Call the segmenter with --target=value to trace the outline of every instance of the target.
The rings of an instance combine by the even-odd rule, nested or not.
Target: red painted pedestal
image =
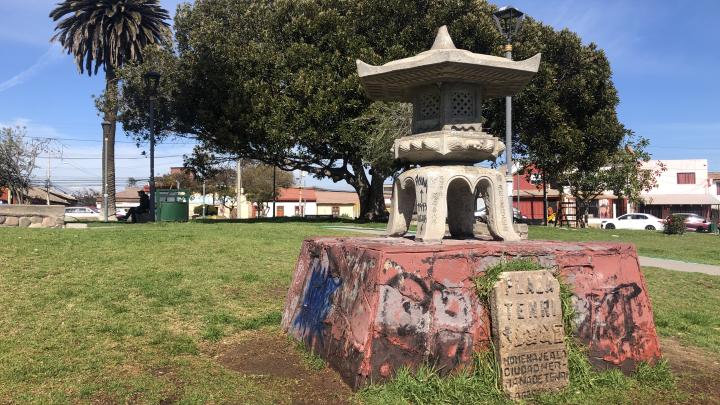
[[[476,297],[473,280],[503,258],[532,258],[551,270],[564,282],[572,286],[576,313],[576,335],[589,349],[590,360],[597,367],[617,366],[628,372],[640,361],[654,361],[661,356],[645,281],[640,271],[635,249],[632,245],[616,243],[576,243],[541,241],[501,242],[470,240],[445,240],[441,243],[421,243],[399,238],[317,238],[304,241],[287,299],[282,327],[336,369],[350,386],[356,389],[371,381],[382,381],[403,366],[415,367],[424,363],[433,364],[444,373],[471,364],[473,352],[488,350],[491,339],[489,311]]]

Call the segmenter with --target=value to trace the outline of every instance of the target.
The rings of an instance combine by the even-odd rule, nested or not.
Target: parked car
[[[664,221],[661,219],[650,214],[638,213],[630,213],[611,219],[601,221],[601,228],[608,229],[615,229],[656,230],[663,229],[664,225]]]
[[[520,212],[517,208],[513,207],[513,223],[526,223],[528,218],[520,213]],[[480,222],[487,223],[487,212],[486,207],[474,212],[475,220]]]
[[[710,225],[711,223],[701,216],[693,213],[677,213],[671,215],[675,215],[683,217],[686,228],[687,231],[705,232],[710,230]]]
[[[118,220],[122,221],[126,219],[127,214],[128,210],[126,209],[117,208],[115,215]]]
[[[100,214],[97,209],[89,207],[65,207],[65,222],[81,221],[85,221],[100,220]]]

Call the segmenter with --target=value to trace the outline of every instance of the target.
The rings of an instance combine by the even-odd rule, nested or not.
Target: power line
[[[71,182],[94,181],[100,181],[103,179],[99,177],[91,177],[93,178],[88,177],[84,178],[78,177],[73,178],[69,177],[63,178],[52,178],[51,181],[54,182]],[[129,180],[127,179],[144,180],[148,180],[148,177],[142,177],[129,176],[125,177],[120,177],[116,178],[116,181]],[[46,182],[48,179],[41,177],[35,177],[30,179],[31,182]]]
[[[102,143],[104,140],[88,139],[75,138],[55,137],[48,137],[30,136],[26,136],[27,138],[34,139],[39,139],[61,141],[88,142]],[[160,144],[167,145],[194,145],[198,142],[163,142]],[[145,143],[146,141],[141,142],[131,141],[122,141],[116,140],[115,143],[123,143],[132,144]]]
[[[65,160],[102,160],[102,157],[75,157],[53,156],[38,156],[38,158],[46,159]],[[115,160],[131,160],[146,159],[150,157],[142,156],[140,157],[114,157]],[[171,158],[182,157],[185,155],[168,155],[166,156],[155,156],[156,159],[165,158]]]

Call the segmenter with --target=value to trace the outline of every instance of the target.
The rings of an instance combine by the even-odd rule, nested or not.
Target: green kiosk
[[[172,222],[187,222],[189,218],[189,207],[190,191],[186,189],[157,189],[155,195],[156,217],[157,221]]]

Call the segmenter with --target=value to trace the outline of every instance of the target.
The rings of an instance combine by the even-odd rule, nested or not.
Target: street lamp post
[[[512,60],[512,43],[514,35],[518,32],[522,23],[525,14],[511,6],[504,6],[493,13],[493,17],[498,29],[505,39],[506,43],[504,47],[505,57]],[[512,208],[513,204],[512,193],[513,186],[512,165],[512,96],[506,96],[506,138],[505,142],[506,172],[506,177],[510,215],[513,219],[513,212]]]
[[[108,156],[108,142],[109,136],[111,129],[111,123],[107,121],[103,121],[101,125],[103,130],[103,221],[108,223],[108,182],[107,184],[108,177],[107,168],[108,170],[107,160]]]
[[[156,136],[155,119],[155,105],[159,81],[161,76],[158,72],[152,71],[148,71],[144,76],[145,83],[149,98],[149,117],[150,155],[150,176],[149,180],[150,196],[150,221],[154,223],[156,219],[155,204],[155,178],[154,173],[155,141]]]

